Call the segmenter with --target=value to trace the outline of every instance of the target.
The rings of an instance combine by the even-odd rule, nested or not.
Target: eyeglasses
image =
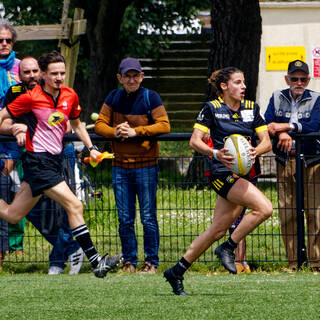
[[[297,82],[299,81],[303,83],[305,83],[310,79],[307,77],[289,77],[290,81],[293,82]]]
[[[5,40],[7,44],[11,44],[12,43],[12,39],[10,38],[0,38],[0,43],[3,43]]]

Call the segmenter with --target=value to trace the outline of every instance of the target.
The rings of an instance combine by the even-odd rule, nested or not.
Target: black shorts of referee
[[[64,158],[63,154],[54,155],[47,152],[39,152],[41,153],[29,152],[28,151],[23,153],[22,158],[22,165],[24,173],[23,180],[29,184],[32,192],[32,196],[35,197],[42,194],[44,190],[49,189],[55,186],[61,182],[65,180],[63,176],[63,164]]]

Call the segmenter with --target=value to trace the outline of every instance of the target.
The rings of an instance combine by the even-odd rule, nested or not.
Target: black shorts
[[[230,190],[236,182],[240,177],[237,176],[229,172],[225,173],[223,173],[210,176],[210,181],[216,193],[222,197],[227,200],[227,195]]]
[[[51,188],[63,181],[64,181],[63,174],[63,154],[55,155],[45,152],[43,153],[25,152],[22,156],[22,163],[24,174],[23,181],[27,182],[30,186],[32,192],[32,196],[35,197],[42,194],[44,190]]]

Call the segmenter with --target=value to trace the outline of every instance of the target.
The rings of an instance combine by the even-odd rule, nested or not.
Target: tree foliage
[[[79,94],[81,103],[85,106],[85,116],[99,109],[107,93],[117,86],[116,75],[118,63],[124,56],[149,57],[157,57],[161,49],[166,47],[171,28],[181,24],[192,29],[190,20],[194,18],[199,9],[209,9],[211,0],[198,1],[194,0],[101,0],[97,1],[79,0],[71,0],[71,8],[79,7],[84,9],[87,22],[87,31],[86,36],[81,38],[81,47],[76,77],[75,88]],[[60,23],[63,1],[47,0],[3,0],[6,16],[19,25]],[[43,52],[47,52],[57,47],[57,41],[50,42],[46,41],[16,43],[15,50],[19,51],[20,55],[32,55],[37,56]],[[137,31],[142,24],[147,25],[147,30],[141,29],[139,35]]]
[[[73,0],[73,6],[78,6],[84,8],[86,17],[88,22],[87,35],[87,46],[84,45],[85,50],[88,50],[86,57],[90,57],[88,86],[89,90],[85,88],[86,84],[82,81],[77,82],[79,92],[86,92],[86,97],[82,96],[82,100],[88,99],[86,105],[91,107],[90,111],[93,110],[98,111],[107,93],[114,89],[117,85],[116,75],[119,62],[124,56],[149,57],[156,57],[159,53],[160,49],[168,42],[166,36],[169,32],[169,27],[174,25],[177,21],[181,21],[187,24],[190,19],[190,14],[195,11],[199,6],[196,0],[179,0],[175,1],[171,0],[162,1],[150,0],[129,0],[125,1],[111,0],[102,0],[93,4],[83,0]],[[146,37],[146,32],[141,34],[137,33],[139,26],[143,23],[153,28],[154,32],[150,35]],[[199,8],[204,8],[206,3],[209,7],[209,0],[204,0]]]
[[[210,8],[211,0],[205,0],[200,2],[196,0],[188,0],[172,1],[174,0],[160,1],[148,0],[146,1],[135,1],[127,8],[121,25],[120,40],[121,43],[127,43],[126,47],[121,47],[121,52],[122,56],[130,54],[134,56],[143,57],[152,57],[157,58],[162,50],[168,46],[169,40],[168,36],[172,34],[174,29],[182,26],[191,33],[199,31],[191,24],[197,17],[199,10]],[[136,34],[136,37],[132,37],[132,34]],[[139,29],[139,36],[137,33]]]
[[[2,2],[5,8],[5,18],[11,21],[15,25],[30,25],[51,24],[60,23],[63,3],[63,1],[59,1],[53,4],[53,0],[4,0]],[[30,55],[38,58],[42,53],[50,51],[57,48],[58,41],[42,41],[27,41],[17,42],[14,48],[19,58]]]
[[[62,11],[63,1],[41,0],[3,0],[2,2],[5,8],[5,16],[13,22],[18,25],[30,25],[59,23],[61,19],[61,15]]]

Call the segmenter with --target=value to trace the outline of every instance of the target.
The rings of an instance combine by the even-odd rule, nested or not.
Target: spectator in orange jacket
[[[132,141],[127,138],[135,137],[152,136],[169,132],[170,128],[168,116],[159,95],[155,91],[146,89],[141,86],[144,76],[140,63],[136,58],[125,58],[120,64],[117,76],[118,80],[123,87],[122,89],[114,90],[108,95],[101,109],[95,128],[96,133],[108,137],[119,138],[113,141],[112,146],[115,156],[112,169],[112,182],[118,211],[119,225],[119,231],[124,259],[123,271],[130,272],[136,272],[137,256],[137,243],[134,226],[136,211],[136,197],[138,197],[141,221],[144,229],[144,251],[146,256],[141,273],[156,273],[159,261],[158,253],[159,245],[159,229],[157,219],[156,199],[158,176],[158,169],[157,160],[159,153],[158,141],[152,140],[146,140]]]

